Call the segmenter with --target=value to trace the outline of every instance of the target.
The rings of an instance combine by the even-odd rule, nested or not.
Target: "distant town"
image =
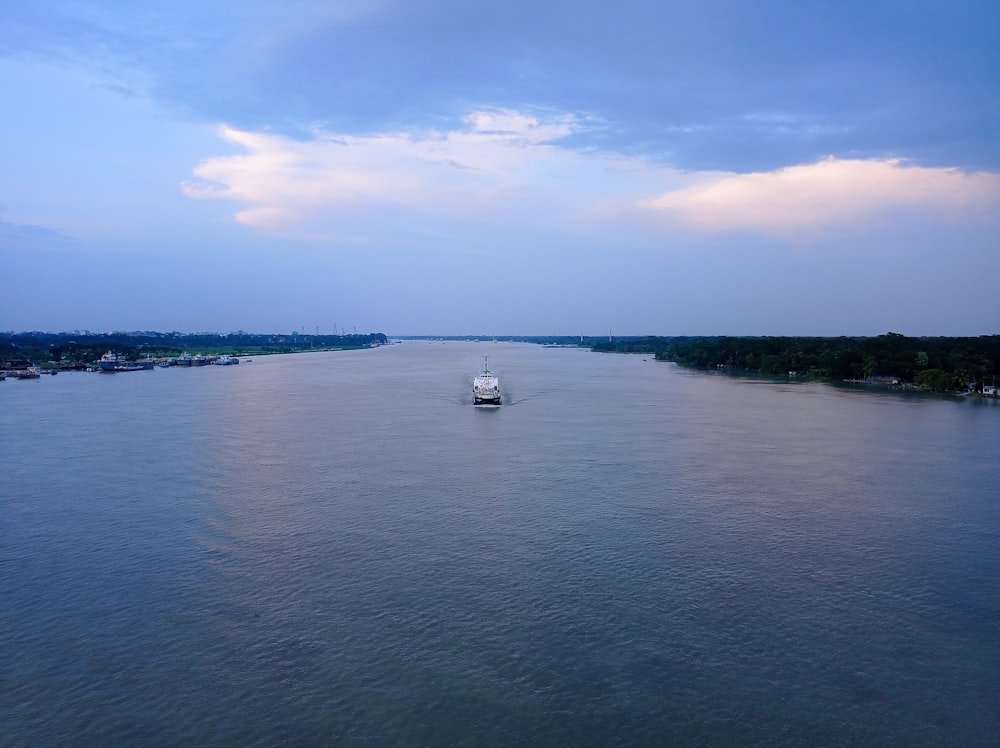
[[[94,333],[86,330],[62,333],[26,332],[22,333],[0,332],[0,370],[9,376],[24,378],[63,371],[110,370],[127,370],[155,365],[184,365],[192,358],[196,363],[230,361],[233,357],[326,350],[343,350],[373,347],[387,344],[387,337],[382,333],[327,335],[308,335],[296,332],[288,334],[219,333],[194,333],[139,331],[129,332]],[[113,359],[114,367],[106,366]]]
[[[801,337],[773,336],[509,336],[479,335],[449,336],[401,336],[391,339],[384,333],[324,335],[294,331],[288,334],[151,332],[147,331],[97,333],[87,331],[65,332],[0,332],[0,375],[32,377],[64,371],[102,370],[108,370],[109,359],[122,368],[157,365],[187,365],[192,358],[198,363],[232,363],[234,358],[273,354],[371,348],[390,344],[395,340],[471,340],[532,343],[542,345],[586,348],[595,352],[648,354],[661,361],[668,361],[696,369],[807,379],[846,381],[950,393],[998,397],[997,378],[1000,373],[1000,334],[971,337],[910,337],[891,332],[879,336]]]

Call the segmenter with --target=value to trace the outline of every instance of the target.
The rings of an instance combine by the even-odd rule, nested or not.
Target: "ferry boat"
[[[474,377],[473,385],[474,405],[480,405],[499,406],[501,403],[501,396],[498,378],[488,369],[488,356],[484,356],[484,366],[482,371]]]

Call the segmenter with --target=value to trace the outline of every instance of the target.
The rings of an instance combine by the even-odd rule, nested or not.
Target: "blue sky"
[[[545,2],[240,0],[150,2],[5,0],[0,12],[0,330],[317,331],[352,329],[399,334],[640,334],[835,335],[845,334],[973,335],[1000,333],[1000,5],[995,0],[866,2]]]

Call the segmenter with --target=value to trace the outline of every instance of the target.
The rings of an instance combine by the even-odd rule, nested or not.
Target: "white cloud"
[[[765,173],[685,173],[649,161],[563,146],[559,140],[583,128],[577,119],[564,115],[543,117],[511,110],[485,110],[471,113],[453,130],[345,135],[316,129],[308,139],[298,140],[272,133],[222,128],[223,138],[246,149],[244,153],[207,159],[195,169],[196,180],[182,184],[183,194],[197,199],[225,199],[245,204],[233,217],[248,226],[298,237],[364,236],[378,233],[390,224],[417,221],[489,226],[506,231],[515,226],[526,230],[563,234],[599,230],[641,232],[747,230],[784,235],[872,225],[873,220],[899,221],[898,210],[916,209],[936,217],[966,216],[977,209],[1000,214],[1000,176],[992,173],[967,174],[954,169],[913,167],[896,160],[826,160]],[[652,216],[667,217],[669,226],[653,229],[646,219]]]
[[[542,120],[537,117],[512,110],[489,110],[475,112],[465,117],[464,121],[478,133],[490,133],[500,136],[505,140],[516,140],[526,144],[537,144],[562,138],[578,130],[579,126],[575,118],[565,115]]]
[[[507,110],[473,112],[463,119],[466,126],[447,131],[377,133],[368,135],[343,135],[316,129],[309,140],[297,140],[271,133],[222,128],[223,138],[244,148],[246,153],[209,158],[194,169],[196,179],[180,185],[184,194],[191,198],[231,200],[249,205],[235,214],[236,220],[258,228],[301,236],[343,233],[345,225],[377,209],[387,220],[393,211],[415,212],[427,218],[482,219],[496,222],[557,220],[557,215],[586,213],[609,196],[629,195],[632,203],[649,194],[654,185],[677,184],[677,172],[605,154],[587,153],[561,147],[554,142],[578,130],[577,121],[568,116],[540,117]],[[635,178],[645,172],[647,179]]]
[[[684,224],[706,231],[757,230],[769,233],[787,234],[842,225],[862,225],[882,215],[893,214],[900,209],[914,209],[946,215],[997,209],[1000,202],[1000,175],[989,173],[967,174],[955,169],[908,166],[897,160],[842,160],[828,158],[813,164],[799,165],[764,173],[711,175],[702,183],[666,193],[649,202],[649,208],[680,220]]]

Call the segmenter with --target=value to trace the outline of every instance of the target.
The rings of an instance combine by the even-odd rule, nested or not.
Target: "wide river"
[[[260,357],[236,366],[102,374],[72,373],[0,384],[0,745],[173,746],[425,745],[442,746],[775,745],[996,746],[1000,739],[1000,403],[691,372],[650,358],[523,344],[408,341],[381,349]],[[496,410],[472,407],[471,382],[486,352],[500,380],[505,404]]]

